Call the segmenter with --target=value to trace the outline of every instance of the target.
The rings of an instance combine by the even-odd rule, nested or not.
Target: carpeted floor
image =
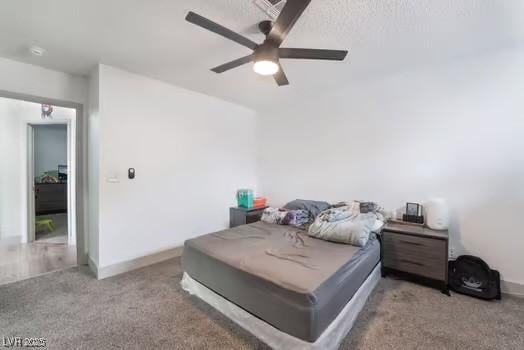
[[[47,337],[49,349],[267,349],[266,346],[202,302],[186,294],[179,286],[182,271],[179,258],[101,281],[94,280],[86,267],[77,267],[0,287],[0,336]],[[341,349],[524,349],[524,300],[506,297],[502,302],[487,302],[455,294],[448,298],[437,290],[389,278],[381,280],[358,319],[351,333],[342,344]]]

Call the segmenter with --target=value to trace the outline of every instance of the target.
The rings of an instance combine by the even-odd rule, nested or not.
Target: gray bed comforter
[[[324,240],[349,244],[360,247],[366,245],[371,232],[382,226],[383,222],[383,216],[374,212],[361,213],[358,201],[350,204],[329,209],[322,212],[317,216],[315,220],[310,226],[308,230],[309,235]]]
[[[259,222],[209,234],[186,241],[183,254],[184,270],[193,278],[215,292],[282,331],[304,340],[314,342],[352,297],[379,261],[380,257],[380,249],[377,240],[372,238],[364,248],[329,242],[310,237],[302,230],[289,226]]]

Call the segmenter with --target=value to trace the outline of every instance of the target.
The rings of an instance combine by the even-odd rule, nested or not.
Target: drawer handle
[[[421,266],[425,266],[425,265],[419,262],[416,262],[404,259],[401,259],[398,261],[411,264]]]
[[[407,244],[417,246],[424,246],[424,244],[415,242],[408,241],[402,240],[398,240],[401,242],[405,244]]]

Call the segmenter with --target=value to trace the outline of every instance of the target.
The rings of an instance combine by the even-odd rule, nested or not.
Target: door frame
[[[26,155],[27,153],[26,162],[27,175],[26,179],[27,203],[27,235],[25,241],[23,236],[22,239],[22,243],[27,242],[31,242],[36,239],[35,228],[35,218],[36,214],[35,205],[34,163],[34,129],[32,124],[26,123]]]
[[[74,122],[70,120],[42,120],[38,121],[26,121],[27,135],[26,143],[27,159],[27,185],[26,189],[27,197],[27,242],[31,242],[35,240],[36,236],[35,227],[35,187],[34,182],[35,174],[34,170],[35,162],[34,156],[35,152],[34,147],[34,128],[39,126],[54,125],[65,125],[66,129],[67,165],[68,169],[67,194],[67,219],[68,235],[67,239],[68,245],[76,245],[77,239],[77,235],[75,222],[76,212],[77,211],[75,198],[76,178],[76,170],[74,165],[76,164],[76,156],[74,152],[76,141],[74,130],[76,126]]]
[[[75,147],[76,163],[75,167],[76,173],[76,186],[75,193],[76,215],[73,219],[73,223],[76,228],[76,233],[77,261],[78,265],[87,265],[88,261],[88,252],[87,250],[88,244],[87,215],[87,147],[86,143],[87,137],[87,117],[85,113],[84,105],[76,102],[57,100],[55,99],[0,90],[0,97],[56,106],[76,109],[76,128],[75,132],[76,142]],[[27,237],[27,233],[22,237]]]

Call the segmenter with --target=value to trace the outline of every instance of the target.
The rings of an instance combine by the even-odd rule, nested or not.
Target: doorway
[[[77,202],[78,164],[77,160],[78,142],[77,118],[78,109],[74,108],[45,105],[39,103],[0,97],[0,129],[6,137],[3,144],[0,184],[2,188],[0,192],[0,284],[7,283],[74,266],[80,262],[82,257],[76,252],[84,250],[77,243],[83,243],[83,239],[77,239]],[[45,108],[50,108],[53,112],[44,116]]]
[[[47,124],[32,124],[32,146],[33,154],[31,176],[34,180],[32,188],[34,197],[34,205],[35,211],[29,215],[35,215],[34,222],[34,241],[43,242],[54,244],[65,244],[74,245],[74,235],[69,235],[68,213],[70,212],[68,200],[68,170],[69,166],[68,137],[68,124],[58,123]],[[32,236],[29,241],[33,241]]]

